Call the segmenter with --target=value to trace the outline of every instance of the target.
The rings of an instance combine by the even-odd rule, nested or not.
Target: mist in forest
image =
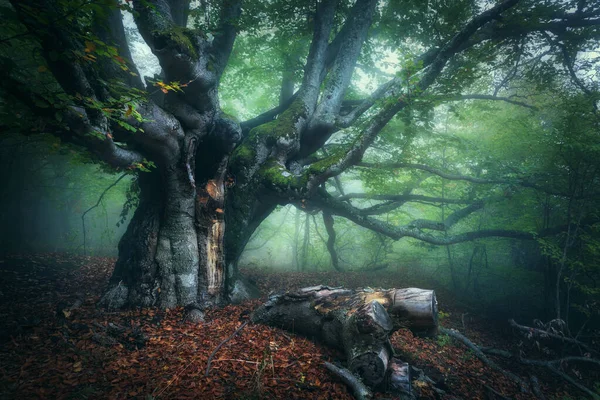
[[[5,391],[17,398],[178,397],[215,398],[315,398],[371,398],[371,390],[422,398],[545,399],[580,395],[599,400],[600,259],[600,5],[585,0],[467,0],[445,1],[379,0],[258,1],[174,0],[0,0],[0,279],[0,346],[10,368],[0,367],[0,399]]]
[[[0,248],[2,254],[60,252],[100,256],[116,256],[118,241],[127,226],[128,214],[123,212],[127,199],[127,192],[132,184],[131,177],[99,172],[99,166],[87,162],[72,149],[58,149],[57,142],[40,137],[13,136],[4,137],[0,145],[0,174],[3,184],[0,193]]]

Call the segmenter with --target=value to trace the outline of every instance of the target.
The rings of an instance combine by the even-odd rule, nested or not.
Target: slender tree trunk
[[[308,248],[310,244],[310,220],[309,218],[310,216],[307,212],[306,215],[304,227],[304,237],[302,249],[302,253],[301,268],[303,271],[307,269],[308,249]]]
[[[294,236],[292,246],[293,265],[295,270],[300,271],[299,253],[299,249],[298,242],[299,244],[300,226],[300,217],[301,211],[298,209],[296,209],[295,217]]]

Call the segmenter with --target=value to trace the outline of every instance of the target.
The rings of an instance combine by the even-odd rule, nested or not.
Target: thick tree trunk
[[[269,301],[254,312],[252,319],[256,322],[278,327],[318,339],[327,345],[341,350],[345,353],[349,370],[361,377],[365,384],[372,387],[388,386],[403,391],[410,390],[410,382],[407,366],[395,358],[388,337],[396,330],[402,327],[406,327],[416,332],[431,335],[437,333],[437,303],[434,291],[414,288],[381,290],[354,290],[316,286],[272,297]]]
[[[148,173],[139,173],[140,199],[139,205],[119,245],[119,255],[108,291],[100,303],[110,308],[120,308],[126,306],[157,306],[163,308],[178,306],[188,306],[192,309],[222,303],[232,299],[237,302],[258,295],[237,273],[236,265],[242,250],[253,231],[273,208],[243,207],[253,199],[249,198],[238,199],[237,215],[231,219],[231,228],[225,218],[227,205],[236,201],[227,201],[234,193],[227,188],[227,158],[223,158],[215,168],[210,169],[203,165],[203,175],[197,174],[198,183],[190,172],[194,167],[175,165]],[[258,214],[239,214],[244,211],[259,211]],[[234,222],[238,219],[245,222],[244,226]],[[230,248],[226,252],[226,240]]]

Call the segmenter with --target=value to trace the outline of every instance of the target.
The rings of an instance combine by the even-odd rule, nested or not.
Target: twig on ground
[[[518,384],[522,392],[525,393],[529,392],[527,383],[522,379],[514,374],[505,370],[489,359],[485,355],[478,346],[473,343],[466,337],[456,330],[440,327],[439,331],[460,341],[474,352],[474,353],[482,362],[490,367],[495,370],[501,373],[510,379],[514,382]]]
[[[325,367],[330,371],[337,376],[348,386],[352,389],[354,395],[357,400],[364,400],[372,398],[372,394],[370,390],[364,385],[360,379],[354,375],[347,369],[338,367],[333,364],[328,362],[324,362]]]
[[[540,360],[527,359],[517,355],[516,356],[506,351],[487,347],[479,347],[474,344],[467,338],[457,331],[444,328],[440,328],[440,332],[444,333],[461,341],[468,347],[485,363],[495,369],[500,368],[500,371],[510,378],[512,374],[503,370],[487,358],[483,353],[485,353],[507,358],[515,359],[520,363],[526,365],[544,367],[579,389],[595,400],[600,400],[600,396],[578,382],[576,380],[560,370],[556,367],[566,362],[581,362],[594,364],[600,367],[600,360],[584,357],[568,357],[546,361]],[[536,377],[531,376],[531,385],[533,393],[540,399],[545,399],[542,394]],[[521,383],[522,388],[528,386],[525,382],[517,377]],[[480,355],[485,357],[481,359]]]
[[[598,351],[590,347],[586,344],[578,340],[566,336],[560,335],[544,330],[536,328],[520,325],[516,323],[514,319],[510,319],[509,323],[512,327],[537,337],[543,338],[546,337],[554,339],[573,344],[582,348],[591,353],[598,354],[600,353]]]
[[[541,400],[545,400],[545,397],[542,392],[540,386],[538,378],[534,375],[530,375],[530,378],[532,390],[535,395]]]
[[[600,361],[598,360],[581,357],[565,357],[567,358],[548,361],[538,360],[533,360],[521,358],[518,359],[521,364],[545,367],[571,384],[587,394],[593,399],[600,400],[600,395],[587,388],[565,373],[559,370],[556,366],[564,362],[569,361],[591,362],[600,365]]]
[[[512,398],[502,395],[502,394],[495,390],[491,387],[487,385],[484,385],[488,395],[488,398],[495,399],[508,400],[512,400]]]
[[[222,346],[229,341],[247,325],[250,321],[249,319],[242,324],[227,338],[220,343],[213,351],[209,357],[207,363],[207,365],[205,373],[206,378],[209,374],[212,360],[215,355]]]

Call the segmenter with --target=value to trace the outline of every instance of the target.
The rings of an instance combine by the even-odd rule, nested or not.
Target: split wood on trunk
[[[281,328],[316,339],[331,347],[337,348],[345,353],[347,366],[350,371],[361,379],[364,384],[374,389],[410,393],[411,389],[408,365],[395,358],[389,338],[392,333],[401,328],[408,328],[417,333],[428,335],[436,335],[438,326],[437,303],[434,291],[415,288],[395,289],[370,289],[354,290],[322,286],[315,286],[271,297],[268,302],[257,309],[252,316],[253,322],[265,324]]]

